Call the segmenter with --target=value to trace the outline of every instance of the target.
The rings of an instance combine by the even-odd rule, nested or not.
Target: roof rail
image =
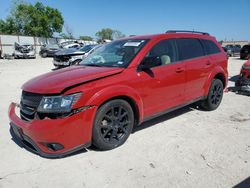
[[[209,35],[209,33],[197,31],[193,31],[183,30],[169,30],[165,32],[168,33],[195,33],[205,35]]]

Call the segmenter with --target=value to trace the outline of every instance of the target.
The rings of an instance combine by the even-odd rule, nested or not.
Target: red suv
[[[115,148],[121,145],[126,141],[134,127],[149,119],[192,103],[201,101],[201,106],[208,110],[214,110],[220,105],[223,94],[223,90],[227,84],[227,56],[215,38],[206,33],[182,31],[169,31],[164,34],[131,37],[114,41],[103,46],[83,60],[79,65],[48,73],[37,77],[29,81],[22,86],[22,95],[20,104],[12,103],[9,108],[9,115],[11,122],[11,132],[25,144],[30,149],[44,157],[61,157],[92,144],[101,150],[107,150]],[[20,107],[20,118],[15,112],[15,107]]]

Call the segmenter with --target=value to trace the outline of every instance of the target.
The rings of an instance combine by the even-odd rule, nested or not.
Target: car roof
[[[131,36],[124,38],[127,39],[149,39],[160,38],[164,38],[168,36],[170,37],[185,38],[185,37],[188,38],[196,38],[209,39],[213,38],[214,40],[214,37],[208,34],[191,33],[187,33],[183,32],[179,33],[169,32],[170,33],[156,34],[151,35]]]

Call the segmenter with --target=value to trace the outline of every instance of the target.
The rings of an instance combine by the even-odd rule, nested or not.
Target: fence
[[[73,39],[54,38],[46,38],[40,37],[26,36],[14,35],[10,35],[0,34],[0,49],[2,52],[2,54],[12,54],[14,51],[14,44],[15,42],[22,43],[26,43],[31,44],[34,46],[36,53],[39,53],[40,49],[41,46],[45,44],[56,44],[67,41],[71,41]],[[96,42],[95,41],[91,41],[75,40],[74,38],[74,42],[75,41],[85,44],[83,45],[92,44],[96,44]]]

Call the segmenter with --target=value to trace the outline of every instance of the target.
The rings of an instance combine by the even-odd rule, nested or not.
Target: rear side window
[[[205,49],[207,55],[209,55],[219,53],[221,52],[219,48],[213,41],[201,39],[201,41]]]
[[[181,60],[191,59],[194,58],[204,56],[204,51],[200,41],[198,39],[192,38],[184,38],[182,39],[176,39],[179,52],[180,57],[178,58]]]

